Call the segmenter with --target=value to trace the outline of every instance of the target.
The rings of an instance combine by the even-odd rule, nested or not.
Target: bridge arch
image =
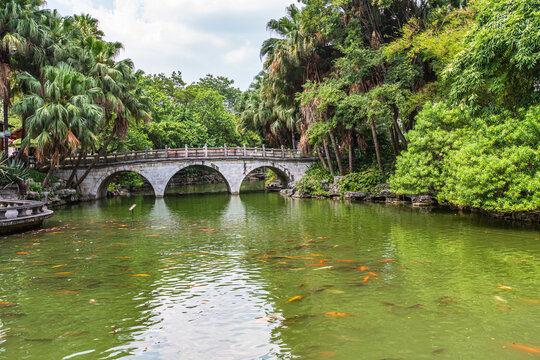
[[[189,168],[204,168],[212,170],[218,174],[222,179],[226,187],[226,191],[230,194],[231,190],[229,183],[229,179],[227,179],[226,175],[222,173],[219,169],[219,167],[211,163],[202,161],[200,162],[196,162],[185,164],[178,166],[172,174],[170,173],[168,174],[168,178],[163,188],[164,190],[163,195],[165,195],[166,191],[174,177],[183,171]]]
[[[263,165],[257,166],[257,165],[246,167],[245,170],[244,176],[240,185],[242,185],[246,178],[252,173],[257,170],[262,169],[268,169],[273,171],[281,182],[285,188],[291,182],[293,177],[288,169],[282,166],[276,166],[276,163],[271,165]]]
[[[144,172],[145,171],[139,171],[135,169],[111,169],[96,180],[95,185],[96,183],[95,194],[95,198],[103,198],[107,196],[108,187],[113,181],[119,175],[126,173],[134,173],[139,175],[147,181],[150,185],[155,195],[157,196],[156,187]]]
[[[268,168],[273,170],[280,178],[286,186],[291,182],[296,180],[288,165],[283,165],[279,163],[272,161],[257,161],[253,162],[244,162],[242,168],[234,173],[230,174],[230,194],[239,194],[241,186],[246,176],[255,170],[259,168]]]

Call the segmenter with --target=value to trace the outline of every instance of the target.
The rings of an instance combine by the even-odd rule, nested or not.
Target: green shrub
[[[270,169],[267,169],[265,176],[265,186],[267,186],[271,183],[276,182],[278,179],[278,177],[276,173]]]
[[[387,181],[388,175],[377,169],[373,168],[361,172],[353,173],[348,174],[341,179],[340,184],[340,191],[343,195],[344,192],[358,192],[363,191],[368,192],[373,191],[376,186]]]
[[[295,184],[295,189],[302,193],[314,195],[319,194],[327,195],[329,193],[321,186],[321,182],[327,180],[331,185],[333,181],[333,176],[328,170],[323,168],[322,164],[320,162],[316,162],[310,166],[305,175],[302,179]]]
[[[122,187],[141,186],[145,183],[143,183],[141,175],[138,174],[133,172],[126,172],[121,174],[117,177],[116,182]]]
[[[111,192],[117,191],[115,190],[119,188],[119,185],[117,183],[113,182],[111,182],[108,186],[107,190]]]
[[[33,179],[35,182],[42,183],[45,178],[47,174],[45,173],[43,173],[33,169],[29,169],[28,174],[28,178]],[[51,176],[49,181],[50,183],[54,183],[58,181],[59,179],[53,176]]]
[[[34,183],[30,183],[28,187],[28,191],[30,191],[39,193],[40,200],[41,199],[43,199],[43,193],[42,188],[40,183],[32,182]]]
[[[505,112],[501,114],[473,116],[467,110],[451,109],[442,103],[427,107],[419,114],[416,129],[408,134],[410,140],[408,150],[398,158],[395,175],[390,179],[394,192],[402,194],[434,193],[441,202],[499,212],[520,211],[532,211],[540,209],[540,121],[540,106],[536,105],[516,113]]]

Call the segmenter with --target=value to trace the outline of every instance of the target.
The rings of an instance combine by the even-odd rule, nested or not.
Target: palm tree
[[[39,13],[39,8],[44,2],[40,0],[0,0],[0,96],[3,103],[3,114],[4,132],[8,130],[8,117],[12,94],[11,82],[16,69],[13,68],[13,57],[18,54],[24,54],[33,48],[32,43],[36,43],[40,32],[39,27],[35,19]],[[3,144],[3,148],[7,155],[8,140],[5,136]]]
[[[23,99],[14,106],[15,110],[20,113],[31,114],[27,119],[30,132],[28,137],[36,139],[42,158],[49,158],[49,170],[41,186],[46,186],[53,172],[58,166],[62,158],[73,151],[80,143],[80,139],[90,136],[89,134],[96,131],[103,123],[103,111],[101,107],[94,103],[94,99],[100,95],[101,91],[96,85],[94,80],[74,70],[68,64],[60,63],[56,66],[46,66],[43,70],[43,83],[28,73],[23,73],[18,77],[26,84],[31,93],[23,96]]]
[[[150,106],[150,100],[146,95],[140,81],[142,74],[134,72],[134,64],[128,59],[117,62],[113,61],[122,47],[119,42],[109,43],[91,36],[85,38],[84,44],[86,49],[92,53],[94,60],[88,72],[97,81],[98,85],[103,91],[102,95],[96,98],[96,102],[104,108],[105,124],[102,135],[108,135],[104,140],[103,145],[85,172],[73,185],[75,187],[79,186],[106,151],[109,145],[115,136],[121,139],[125,138],[131,120],[137,123],[150,121],[151,117],[149,112]]]

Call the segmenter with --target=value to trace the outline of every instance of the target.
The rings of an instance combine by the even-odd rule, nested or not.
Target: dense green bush
[[[340,182],[340,191],[343,195],[344,192],[357,192],[364,191],[368,192],[374,190],[375,186],[383,183],[388,179],[388,175],[377,169],[373,168],[360,172],[350,173],[343,177]]]
[[[40,195],[39,196],[41,200],[43,197],[43,193],[42,188],[40,183],[39,183],[34,182],[29,184],[28,191],[36,192]]]
[[[28,172],[28,177],[38,183],[42,183],[46,176],[46,173],[42,173],[33,169],[29,169]],[[50,183],[53,183],[58,181],[58,178],[51,176],[50,181]]]
[[[321,182],[327,180],[331,185],[333,181],[333,176],[328,170],[323,168],[321,162],[316,162],[310,166],[305,175],[302,179],[295,184],[295,189],[301,193],[310,194],[328,194],[328,191],[321,186]]]
[[[416,130],[409,133],[410,144],[408,150],[397,161],[395,176],[390,180],[395,192],[409,194],[432,193],[437,195],[439,201],[448,202],[455,205],[479,208],[498,212],[539,210],[540,206],[540,144],[540,106],[534,106],[517,114],[508,112],[498,115],[471,116],[468,111],[451,109],[442,103],[427,107],[419,115]]]

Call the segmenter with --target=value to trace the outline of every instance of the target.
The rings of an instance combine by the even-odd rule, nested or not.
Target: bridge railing
[[[310,158],[301,154],[299,150],[280,148],[254,148],[242,146],[243,147],[230,147],[226,145],[222,147],[214,147],[192,148],[187,147],[175,149],[148,149],[140,151],[132,151],[106,154],[98,160],[98,164],[103,164],[136,161],[141,161],[153,159],[189,159],[220,158],[263,158],[286,159],[293,159]],[[79,163],[82,166],[92,163],[97,155],[95,154],[84,154]],[[73,166],[79,161],[77,157],[68,157],[62,163],[63,166]]]

